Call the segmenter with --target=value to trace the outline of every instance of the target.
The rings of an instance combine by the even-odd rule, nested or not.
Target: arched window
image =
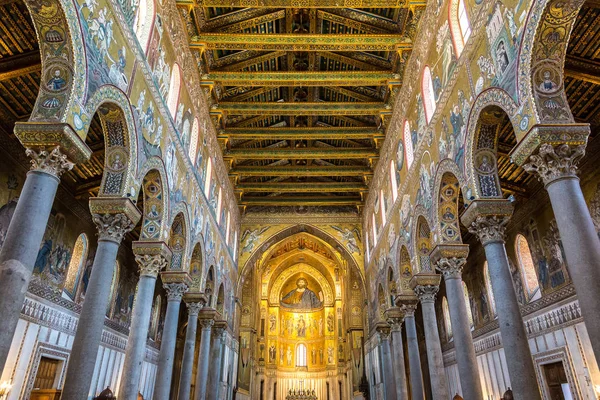
[[[120,272],[120,265],[117,259],[115,263],[111,285],[109,293],[109,298],[110,300],[108,304],[107,311],[107,316],[111,319],[117,310],[115,310],[118,287],[118,283]]]
[[[395,202],[398,196],[398,186],[396,170],[396,166],[394,160],[390,160],[390,180],[392,191],[392,196],[393,202]]]
[[[442,299],[442,312],[444,321],[444,325],[447,337],[447,340],[451,340],[453,335],[452,333],[452,329],[449,312],[449,308],[447,300],[445,296]]]
[[[471,29],[467,12],[465,5],[464,0],[452,0],[449,4],[449,25],[455,51],[457,58],[462,53],[463,49],[471,34]]]
[[[149,331],[148,336],[151,339],[156,341],[157,336],[159,327],[160,314],[161,314],[162,301],[160,295],[157,295],[153,304]]]
[[[372,246],[374,246],[376,245],[377,231],[375,214],[372,214],[372,231],[373,237]]]
[[[221,218],[222,198],[222,189],[219,187],[218,191],[216,215],[217,223],[219,226],[221,222]]]
[[[436,104],[435,99],[430,68],[427,66],[425,66],[423,73],[421,85],[422,85],[422,94],[424,110],[427,123],[429,124],[433,116],[436,109]]]
[[[208,199],[212,177],[212,160],[210,156],[207,161],[206,174],[204,182],[204,193],[207,199]]]
[[[463,291],[466,307],[467,315],[470,325],[471,329],[473,329],[474,325],[472,312],[468,289],[464,281],[462,281]]]
[[[189,152],[189,157],[192,164],[195,162],[198,149],[198,141],[199,131],[198,120],[196,117],[193,122],[190,141]]]
[[[523,281],[528,299],[532,300],[535,296],[539,294],[539,282],[536,273],[535,268],[530,249],[526,238],[519,233],[516,238],[516,252]]]
[[[297,345],[296,350],[296,366],[299,367],[306,367],[307,365],[307,352],[306,345],[302,343],[301,343]]]
[[[489,300],[489,306],[490,310],[495,317],[496,313],[496,305],[491,283],[489,271],[489,266],[487,261],[485,261],[484,266],[484,281],[487,293],[487,296]]]
[[[410,125],[408,121],[409,120],[405,120],[404,125],[403,138],[406,154],[407,169],[409,168],[414,160],[414,155],[413,144],[411,136]]]
[[[171,115],[173,119],[175,119],[177,106],[179,101],[180,90],[181,82],[181,75],[180,68],[178,64],[174,64],[171,74],[170,82],[167,101],[167,106]]]
[[[80,280],[87,257],[88,251],[88,241],[87,236],[82,232],[78,237],[75,243],[72,254],[67,271],[67,273],[63,287],[63,297],[65,296],[71,300],[75,300],[75,298]]]
[[[381,213],[382,227],[386,225],[386,215],[385,202],[383,189],[381,189],[379,195],[380,209]]]
[[[134,31],[140,45],[145,52],[147,51],[152,29],[153,24],[155,17],[155,7],[154,0],[140,0],[136,13],[133,26]]]

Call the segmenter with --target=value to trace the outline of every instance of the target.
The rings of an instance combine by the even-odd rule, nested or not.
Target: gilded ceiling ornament
[[[71,170],[75,164],[69,161],[67,155],[63,154],[59,146],[55,146],[51,151],[45,149],[37,151],[27,147],[24,153],[31,158],[31,170],[42,172],[52,175],[58,178],[66,171]]]
[[[556,180],[566,178],[572,178],[576,176],[577,168],[577,162],[585,155],[585,145],[578,144],[576,145],[564,144],[554,145],[547,143],[543,143],[540,147],[537,154],[531,155],[528,162],[522,166],[528,173],[537,173],[539,179],[546,185],[551,183]]]
[[[125,234],[132,230],[136,225],[123,213],[110,214],[106,213],[107,214],[93,214],[92,217],[93,221],[96,225],[98,230],[99,240],[105,240],[112,241],[117,243],[121,242]]]

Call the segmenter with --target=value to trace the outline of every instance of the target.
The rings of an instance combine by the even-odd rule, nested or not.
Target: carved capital
[[[206,304],[198,302],[194,303],[187,302],[186,304],[188,311],[189,316],[193,318],[197,318],[200,311],[204,306]]]
[[[466,263],[466,258],[449,257],[451,258],[441,258],[435,262],[435,268],[443,274],[445,280],[450,279],[461,279],[462,272],[463,268]]]
[[[200,318],[199,321],[202,330],[209,330],[209,332],[214,324],[214,319],[210,319]]]
[[[585,145],[581,144],[568,144],[564,143],[555,145],[548,143],[544,143],[539,148],[537,153],[530,156],[528,162],[522,166],[528,173],[536,173],[545,186],[557,180],[563,179],[576,178],[577,166],[578,161],[585,155]]]
[[[97,227],[99,236],[99,240],[106,240],[120,243],[126,233],[132,230],[141,217],[141,213],[133,203],[129,199],[120,198],[97,197],[90,199],[89,205],[93,220]]]
[[[163,255],[159,254],[156,255],[142,254],[135,255],[135,259],[139,266],[140,276],[150,276],[156,278],[159,272],[167,266],[167,260]]]
[[[388,340],[391,332],[390,326],[388,324],[384,323],[379,323],[375,328],[377,332],[379,335],[380,340],[385,341],[383,340]]]
[[[484,246],[489,243],[500,242],[504,243],[505,232],[506,226],[509,221],[509,217],[492,215],[494,216],[478,216],[471,224],[468,228],[468,231],[476,235]]]
[[[96,225],[98,230],[99,240],[106,240],[121,243],[124,235],[133,229],[135,225],[125,214],[119,213],[117,214],[93,214],[92,217],[93,221]]]
[[[26,148],[26,155],[31,158],[31,170],[45,173],[58,178],[65,172],[71,170],[75,164],[69,160],[67,155],[62,153],[60,147],[56,146],[52,150],[48,151],[47,149],[40,149],[36,151],[30,148]]]
[[[181,302],[184,294],[189,290],[189,286],[184,283],[166,283],[162,285],[167,292],[167,298],[168,302],[174,301]]]
[[[416,302],[415,304],[403,304],[400,306],[402,309],[405,315],[405,318],[410,317],[414,318],[414,314],[416,310],[417,306]]]
[[[401,327],[404,320],[404,310],[400,307],[389,307],[384,313],[387,322],[391,328],[393,332],[401,330]]]
[[[436,296],[439,290],[439,285],[419,285],[414,287],[414,291],[417,296],[422,303],[426,303],[430,302],[431,303],[435,302]]]

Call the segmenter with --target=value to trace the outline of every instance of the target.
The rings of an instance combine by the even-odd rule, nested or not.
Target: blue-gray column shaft
[[[129,335],[126,350],[125,360],[123,366],[123,374],[121,380],[118,399],[123,400],[137,400],[139,389],[140,380],[146,347],[148,334],[148,329],[152,311],[153,298],[156,280],[156,276],[145,275],[141,275],[139,280],[133,309]]]
[[[410,315],[406,315],[404,320],[406,329],[410,373],[411,391],[411,400],[425,400],[424,391],[424,383],[422,373],[419,347],[414,314],[411,313]]]
[[[461,275],[449,277],[444,274],[445,278],[446,291],[453,334],[455,351],[462,391],[462,395],[465,399],[482,400],[483,396],[476,355],[473,343],[470,325],[467,315],[467,305],[465,301]]]
[[[580,307],[596,360],[600,360],[600,240],[593,224],[592,219],[577,178],[573,177],[556,180],[546,185],[558,227],[568,266],[569,274],[574,284],[578,297],[585,300],[580,302]]]
[[[393,362],[394,369],[393,370],[393,374],[395,378],[396,390],[396,395],[398,400],[408,400],[405,364],[403,345],[402,341],[401,324],[396,329],[392,328],[391,336],[392,340]]]
[[[421,299],[425,335],[432,392],[433,399],[449,399],[448,391],[440,340],[438,330],[436,314],[433,300],[425,300]]]
[[[207,391],[207,387],[209,365],[211,334],[213,320],[201,320],[201,339],[199,351],[197,370],[195,386],[195,393],[194,400],[206,399]]]
[[[2,318],[2,329],[0,329],[0,372],[4,368],[18,321],[38,252],[46,227],[59,182],[56,176],[40,171],[29,171],[27,176],[14,213],[10,223],[0,255],[0,311]]]
[[[170,298],[168,302],[162,337],[161,347],[157,369],[157,373],[154,394],[154,400],[168,400],[170,394],[175,350],[179,313],[181,301],[181,296],[174,298]]]
[[[183,355],[181,369],[181,373],[178,394],[178,400],[189,400],[191,391],[192,372],[194,357],[198,318],[198,309],[196,308],[192,311],[188,303],[188,311],[189,311]]]
[[[209,381],[208,393],[207,400],[217,400],[220,388],[221,382],[222,359],[223,351],[224,333],[222,328],[216,328],[216,330],[211,351],[212,369],[211,367],[208,381]]]
[[[62,396],[63,400],[74,400],[87,399],[89,394],[97,355],[101,340],[105,317],[109,301],[110,288],[113,276],[119,244],[114,241],[99,239],[98,245],[86,294],[79,320],[78,325],[69,359]]]
[[[519,306],[512,282],[504,241],[493,241],[485,244],[484,247],[489,270],[492,289],[496,304],[498,319],[502,340],[502,345],[505,353],[508,372],[515,399],[522,400],[540,400],[540,396],[534,367],[526,333],[521,316]]]
[[[381,355],[382,361],[385,399],[388,400],[392,400],[396,398],[396,390],[395,383],[393,375],[398,371],[394,371],[391,355],[391,350],[389,338],[389,331],[385,334],[380,334],[381,340],[380,347],[381,351]]]

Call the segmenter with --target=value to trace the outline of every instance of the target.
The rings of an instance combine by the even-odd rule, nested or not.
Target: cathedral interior
[[[600,400],[600,96],[600,0],[0,0],[0,316],[0,400],[462,400]]]

